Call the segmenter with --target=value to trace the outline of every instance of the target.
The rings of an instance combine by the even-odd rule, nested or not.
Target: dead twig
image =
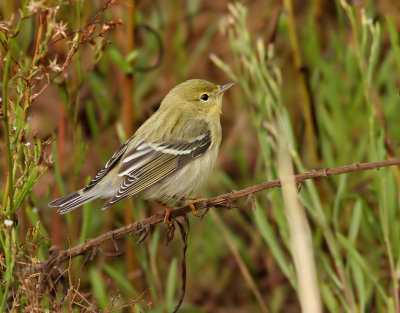
[[[183,255],[181,263],[181,271],[182,285],[180,293],[179,300],[174,309],[171,313],[176,313],[179,309],[180,308],[184,298],[186,290],[186,253],[188,245],[188,237],[190,229],[189,219],[188,219],[187,215],[183,215],[184,223],[179,222],[181,221],[176,220],[177,223],[179,227],[182,239],[184,243],[183,250]],[[186,224],[186,231],[185,229],[185,225],[183,224]]]
[[[335,168],[331,168],[319,170],[314,170],[293,176],[266,182],[240,190],[221,195],[195,204],[198,210],[205,209],[212,207],[218,207],[224,204],[243,197],[249,196],[255,193],[269,189],[292,183],[298,183],[309,179],[313,179],[359,171],[374,169],[391,166],[400,165],[400,158],[368,163],[358,163]],[[42,263],[38,270],[48,273],[55,267],[69,259],[86,253],[105,243],[106,241],[119,239],[133,233],[137,235],[143,234],[147,235],[151,225],[158,224],[164,220],[165,212],[162,212],[143,219],[130,224],[108,232],[95,238],[88,239],[83,243],[67,250],[60,250],[54,253],[47,261]],[[173,219],[180,216],[184,216],[193,210],[188,206],[183,206],[170,212],[170,218]]]

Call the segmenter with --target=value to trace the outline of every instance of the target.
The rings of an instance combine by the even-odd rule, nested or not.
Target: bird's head
[[[192,79],[178,85],[169,92],[162,102],[160,108],[167,109],[180,110],[194,114],[202,118],[211,118],[214,116],[218,116],[221,111],[222,97],[226,90],[227,90],[236,83],[235,82],[223,85],[219,85],[200,79]]]

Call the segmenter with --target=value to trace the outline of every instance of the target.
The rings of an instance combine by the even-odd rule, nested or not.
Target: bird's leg
[[[201,202],[207,200],[206,198],[185,198],[183,199],[182,199],[185,203],[187,205],[191,208],[192,212],[192,213],[194,216],[198,216],[198,213],[196,208],[195,203]]]
[[[196,203],[208,200],[206,199],[208,198],[195,198],[177,197],[172,197],[175,199],[184,203],[190,207],[194,216],[199,216],[199,214],[195,205],[195,203]],[[160,202],[164,207],[166,206],[165,204]]]
[[[164,223],[167,224],[171,223],[170,222],[169,217],[171,212],[174,208],[162,202],[159,202],[164,208],[166,211],[164,219]]]

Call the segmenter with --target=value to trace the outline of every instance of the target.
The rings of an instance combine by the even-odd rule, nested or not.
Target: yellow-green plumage
[[[214,84],[204,80],[197,79],[187,81],[177,86],[170,91],[161,103],[160,107],[112,157],[87,187],[76,192],[53,201],[48,205],[59,207],[59,213],[65,213],[97,198],[109,198],[102,208],[106,208],[116,202],[129,196],[135,196],[140,198],[165,202],[174,201],[189,194],[191,190],[203,183],[211,171],[216,161],[222,136],[220,122],[220,117],[223,94],[233,83],[222,86]]]

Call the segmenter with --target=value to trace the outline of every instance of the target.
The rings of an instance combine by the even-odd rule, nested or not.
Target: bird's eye
[[[206,101],[209,99],[209,95],[207,94],[202,94],[200,97],[201,100]]]

